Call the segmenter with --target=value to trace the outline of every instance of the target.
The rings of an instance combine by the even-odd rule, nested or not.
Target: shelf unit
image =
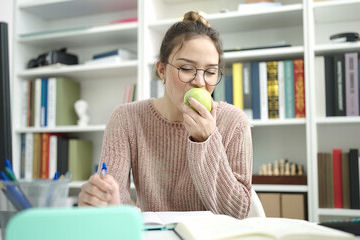
[[[153,65],[157,58],[162,38],[169,26],[180,19],[187,10],[200,10],[207,13],[206,18],[213,27],[219,31],[223,41],[224,49],[245,48],[260,46],[285,40],[291,47],[231,52],[225,52],[224,59],[228,68],[236,61],[261,61],[287,59],[305,57],[306,119],[260,120],[251,121],[253,128],[254,159],[253,170],[255,174],[261,164],[286,157],[290,160],[304,165],[308,186],[254,185],[256,191],[274,192],[278,191],[307,193],[309,221],[319,221],[322,215],[347,216],[359,216],[359,210],[318,209],[317,165],[317,152],[327,150],[342,140],[343,135],[350,134],[360,135],[360,117],[339,117],[329,118],[318,114],[317,104],[322,101],[316,91],[315,64],[315,57],[329,53],[360,50],[360,43],[331,44],[328,39],[332,33],[347,31],[355,31],[360,21],[360,0],[337,0],[318,2],[307,0],[280,0],[284,6],[276,8],[243,13],[237,11],[237,4],[245,1],[231,0],[218,1],[208,0],[180,1],[172,2],[164,0],[127,0],[123,1],[111,0],[100,1],[94,0],[44,0],[40,1],[28,0],[16,0],[15,7],[16,22],[15,31],[15,62],[12,104],[16,108],[13,110],[14,128],[13,145],[15,149],[20,146],[20,134],[35,132],[68,132],[73,135],[91,139],[97,147],[94,152],[94,164],[99,160],[102,137],[106,122],[112,110],[122,98],[120,91],[128,83],[137,83],[137,100],[150,98],[150,86],[152,78]],[[20,108],[21,82],[43,76],[66,76],[80,82],[83,98],[90,104],[91,125],[87,127],[67,126],[48,129],[40,128],[25,128],[19,125]],[[69,51],[79,55],[80,64],[76,66],[61,66],[48,68],[25,70],[27,60],[41,53],[62,46],[67,47]],[[92,54],[120,46],[134,50],[138,53],[138,59],[117,64],[89,65],[83,64]],[[107,24],[118,17],[124,18],[138,16],[138,23]],[[349,147],[357,139],[350,137],[340,147]],[[71,188],[79,189],[83,182],[73,182]],[[14,159],[19,159],[18,153],[14,150]],[[228,11],[221,13],[225,5]],[[339,141],[332,141],[335,136]]]
[[[122,18],[136,18],[138,13],[138,2],[131,0],[118,1],[112,0],[101,1],[93,0],[43,0],[39,1],[27,0],[16,0],[14,4],[15,13],[14,38],[14,58],[15,58],[12,101],[13,111],[13,133],[14,159],[19,160],[19,152],[14,149],[20,149],[20,135],[26,133],[66,133],[71,137],[76,137],[91,140],[93,144],[93,165],[97,164],[101,152],[102,140],[106,124],[113,109],[122,102],[124,90],[127,84],[138,83],[139,59],[113,63],[91,64],[84,64],[95,54],[119,48],[125,48],[138,53],[138,36],[139,26],[138,22],[132,22],[116,24],[109,23]],[[21,88],[24,81],[43,77],[66,77],[79,82],[81,90],[81,98],[88,102],[90,121],[89,126],[58,126],[51,128],[23,127],[19,118],[21,114]],[[59,49],[63,47],[67,48],[68,52],[76,54],[79,59],[79,64],[70,66],[62,65],[57,65],[31,69],[26,69],[27,62],[40,54],[53,49]],[[69,186],[73,189],[79,189],[83,182],[74,182]],[[14,161],[14,169],[19,172],[19,161]]]
[[[318,190],[319,190],[317,174],[318,170],[317,163],[317,152],[331,152],[333,148],[341,148],[345,153],[351,148],[360,148],[358,137],[360,133],[360,117],[326,117],[324,112],[325,102],[325,97],[322,92],[325,87],[322,79],[317,79],[316,71],[318,66],[315,59],[321,55],[350,52],[360,52],[360,46],[359,42],[345,43],[331,43],[329,39],[330,35],[341,32],[353,31],[357,32],[360,21],[360,17],[353,14],[360,10],[360,1],[356,0],[344,0],[342,1],[333,1],[313,2],[309,1],[307,5],[309,33],[308,40],[308,59],[307,64],[308,70],[308,77],[311,79],[310,86],[313,90],[309,96],[312,106],[309,126],[311,130],[310,136],[311,142],[311,161],[310,166],[311,170],[312,184],[308,194],[312,196],[313,211],[313,221],[324,221],[335,218],[360,217],[360,211],[352,209],[325,209],[319,208]],[[319,80],[321,84],[318,86]]]

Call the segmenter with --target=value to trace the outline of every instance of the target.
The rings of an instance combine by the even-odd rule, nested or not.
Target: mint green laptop
[[[20,212],[11,219],[6,228],[6,240],[20,240],[25,239],[29,240],[33,239],[40,240],[112,240],[120,239],[123,240],[138,240],[142,239],[143,229],[143,221],[141,213],[135,208],[131,206],[113,206],[111,207],[100,207],[96,208],[92,207],[66,208],[34,208]]]

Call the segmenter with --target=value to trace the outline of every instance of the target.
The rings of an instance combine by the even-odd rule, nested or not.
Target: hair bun
[[[210,24],[208,22],[204,17],[199,14],[199,12],[192,11],[188,11],[190,12],[185,13],[183,20],[183,22],[191,21],[195,22],[199,22],[203,24],[205,26],[209,28],[210,28]]]

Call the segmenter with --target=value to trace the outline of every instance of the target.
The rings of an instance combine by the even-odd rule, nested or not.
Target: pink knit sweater
[[[130,198],[129,190],[130,182],[129,174],[132,168],[133,176],[137,194],[137,206],[143,211],[196,211],[209,210],[215,213],[230,215],[240,219],[246,217],[249,211],[251,191],[252,153],[252,145],[250,125],[244,112],[232,105],[223,102],[219,103],[217,111],[217,128],[205,142],[192,142],[186,130],[181,122],[171,122],[164,118],[155,108],[151,99],[122,105],[115,109],[107,125],[104,136],[101,161],[105,161],[108,166],[108,171],[119,183],[122,204],[130,204]]]

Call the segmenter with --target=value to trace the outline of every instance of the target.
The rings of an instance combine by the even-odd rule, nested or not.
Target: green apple
[[[184,103],[191,107],[196,111],[198,111],[192,106],[191,106],[187,99],[191,97],[197,100],[199,102],[206,107],[206,108],[210,113],[212,106],[212,99],[211,95],[207,90],[200,88],[192,88],[185,93],[184,98]]]

